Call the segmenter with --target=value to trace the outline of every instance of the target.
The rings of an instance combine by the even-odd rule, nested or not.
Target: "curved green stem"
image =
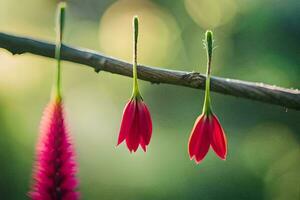
[[[207,31],[205,35],[205,43],[207,51],[207,69],[206,74],[205,91],[205,96],[203,109],[203,113],[210,114],[212,113],[211,103],[210,94],[210,82],[211,68],[212,54],[213,46],[212,48],[213,39],[213,35],[211,31]]]
[[[139,87],[138,86],[137,69],[137,51],[138,33],[138,18],[136,15],[133,19],[133,27],[134,31],[133,38],[134,42],[133,43],[133,90],[132,97],[140,97]]]
[[[55,77],[56,75],[55,90],[55,95],[57,99],[57,100],[61,100],[61,50],[63,34],[65,18],[65,11],[66,3],[64,2],[60,2],[58,5],[57,11],[56,28],[57,33],[56,34],[56,42],[55,53],[55,57],[57,61],[57,71]]]

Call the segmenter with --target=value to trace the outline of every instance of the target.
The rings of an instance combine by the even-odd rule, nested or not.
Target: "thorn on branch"
[[[95,67],[94,70],[97,74],[98,73],[101,71],[101,67]]]
[[[23,50],[11,48],[9,51],[13,54],[11,55],[20,55],[26,52],[27,51],[21,51]]]
[[[93,59],[96,63],[95,68],[94,66],[94,71],[97,73],[99,73],[105,65],[106,63],[106,59],[101,59],[100,61],[93,57],[92,57],[89,59],[93,61]]]

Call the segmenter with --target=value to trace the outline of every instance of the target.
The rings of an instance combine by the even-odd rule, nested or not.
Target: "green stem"
[[[133,90],[132,97],[140,97],[139,87],[138,86],[137,69],[137,51],[138,33],[138,18],[136,15],[133,19],[133,27],[134,31],[133,40],[134,40],[133,47]]]
[[[55,58],[57,61],[57,69],[56,76],[55,89],[55,93],[57,100],[61,100],[61,50],[63,34],[65,18],[65,11],[66,3],[64,2],[60,2],[58,5],[57,12],[56,31],[57,31],[56,36]]]
[[[213,35],[211,31],[207,31],[205,35],[206,36],[205,41],[207,43],[205,43],[207,51],[207,69],[206,74],[205,91],[205,96],[203,110],[204,113],[209,114],[212,112],[210,94],[210,82],[211,68],[212,54],[213,46],[212,48],[213,39]]]

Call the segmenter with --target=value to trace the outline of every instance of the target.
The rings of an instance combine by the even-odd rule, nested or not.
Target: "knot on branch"
[[[94,70],[97,74],[98,73],[102,70],[106,63],[106,59],[105,58],[101,58],[99,61],[99,59],[92,56],[89,58],[92,63],[96,63],[94,65]]]
[[[183,81],[189,83],[187,84],[195,88],[203,88],[204,86],[205,81],[206,77],[203,75],[197,72],[189,72],[191,73],[184,74],[182,77]]]

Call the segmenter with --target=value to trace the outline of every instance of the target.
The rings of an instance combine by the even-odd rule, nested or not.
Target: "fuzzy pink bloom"
[[[44,112],[40,128],[40,139],[37,148],[37,159],[33,177],[34,181],[31,191],[29,195],[32,200],[75,200],[79,199],[79,194],[75,191],[78,184],[75,176],[76,172],[76,164],[74,158],[74,151],[67,132],[63,114],[63,107],[60,100],[54,100],[49,103]]]
[[[146,148],[150,141],[152,133],[152,122],[151,118],[150,113],[146,105],[141,98],[134,97],[127,103],[124,109],[123,114],[119,136],[117,146],[125,140],[128,148],[130,152],[136,152],[139,144],[146,153]]]
[[[227,150],[227,146],[226,137],[217,117],[212,113],[210,114],[203,114],[197,118],[190,136],[189,143],[189,155],[191,160],[195,159],[196,163],[200,163],[208,152],[210,146],[220,158],[224,160],[226,159]]]

